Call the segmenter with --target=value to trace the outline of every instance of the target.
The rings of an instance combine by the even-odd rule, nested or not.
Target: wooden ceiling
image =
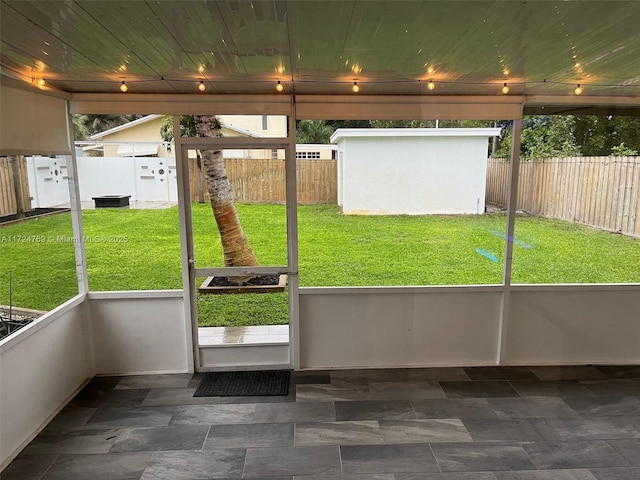
[[[506,82],[512,95],[572,97],[578,83],[584,88],[582,97],[640,97],[640,1],[429,1],[279,0],[257,1],[171,1],[163,0],[89,1],[81,0],[25,1],[1,0],[0,63],[2,74],[30,83],[44,78],[48,87],[72,93],[117,93],[123,80],[131,93],[197,93],[201,80],[210,94],[276,94],[275,85],[280,80],[286,94],[350,94],[354,82],[358,82],[361,94],[386,95],[465,95],[502,96],[501,89]],[[427,90],[427,81],[434,81],[435,90]]]

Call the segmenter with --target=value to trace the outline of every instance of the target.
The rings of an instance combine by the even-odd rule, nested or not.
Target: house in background
[[[301,160],[310,160],[317,159],[322,160],[337,159],[337,145],[333,144],[296,144],[296,159]]]
[[[146,116],[136,120],[99,133],[89,138],[97,144],[84,147],[83,151],[102,150],[105,157],[173,157],[172,144],[164,142],[160,134],[165,116],[155,114]],[[286,137],[287,131],[287,125],[286,116],[252,115],[227,115],[218,117],[223,125],[222,132],[222,137],[251,137],[255,138],[270,137]],[[284,153],[273,152],[269,150],[260,151],[252,150],[240,150],[226,149],[224,153],[225,158],[284,158]]]

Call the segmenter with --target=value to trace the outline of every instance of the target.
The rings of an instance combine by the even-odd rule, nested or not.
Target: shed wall
[[[484,212],[487,156],[487,137],[377,137],[343,138],[339,140],[339,151],[343,153],[340,163],[339,195],[344,213],[381,215],[400,214],[416,215],[429,214],[480,214]]]

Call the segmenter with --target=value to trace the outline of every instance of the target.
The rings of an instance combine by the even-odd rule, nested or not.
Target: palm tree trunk
[[[258,266],[258,261],[241,227],[237,213],[221,150],[201,150],[204,174],[214,216],[219,230],[224,256],[224,264],[229,267],[238,266]],[[221,125],[215,116],[195,116],[196,132],[198,137],[205,137],[214,138],[220,136]],[[229,279],[235,283],[241,283],[253,277],[235,277]]]

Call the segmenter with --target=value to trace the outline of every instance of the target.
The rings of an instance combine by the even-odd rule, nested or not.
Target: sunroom
[[[559,365],[640,365],[640,273],[628,282],[528,281],[517,261],[524,259],[525,245],[536,247],[536,232],[520,236],[518,212],[525,182],[520,157],[521,134],[525,115],[589,115],[640,116],[640,81],[638,66],[640,4],[625,2],[370,2],[360,1],[176,2],[2,1],[1,99],[1,156],[58,155],[67,157],[70,212],[68,229],[74,239],[86,239],[71,114],[171,115],[174,131],[179,133],[181,115],[286,116],[287,136],[209,138],[175,135],[174,143],[179,219],[174,228],[178,288],[104,291],[90,288],[94,274],[84,241],[72,241],[76,275],[71,288],[52,271],[39,272],[70,292],[64,302],[0,343],[1,467],[5,467],[93,376],[185,373],[240,369],[340,370],[345,369]],[[493,273],[477,282],[436,281],[410,285],[305,283],[300,277],[300,237],[308,234],[299,227],[296,133],[297,120],[508,121],[512,132],[511,156],[505,167],[502,223],[488,234],[499,243],[491,249],[478,240],[470,255]],[[221,267],[199,255],[198,225],[193,221],[190,158],[203,149],[283,151],[285,206],[280,212],[279,260],[260,262],[260,267]],[[198,287],[202,277],[287,274],[286,326],[278,328],[278,339],[229,344],[198,324]],[[618,203],[629,208],[619,216],[626,226],[640,224],[640,184],[624,180],[638,177],[638,167],[610,180]],[[605,181],[589,183],[591,190],[605,189]],[[565,262],[590,261],[567,254]],[[463,233],[474,243],[476,231]],[[449,263],[456,277],[456,260]],[[638,255],[624,261],[638,263]]]

